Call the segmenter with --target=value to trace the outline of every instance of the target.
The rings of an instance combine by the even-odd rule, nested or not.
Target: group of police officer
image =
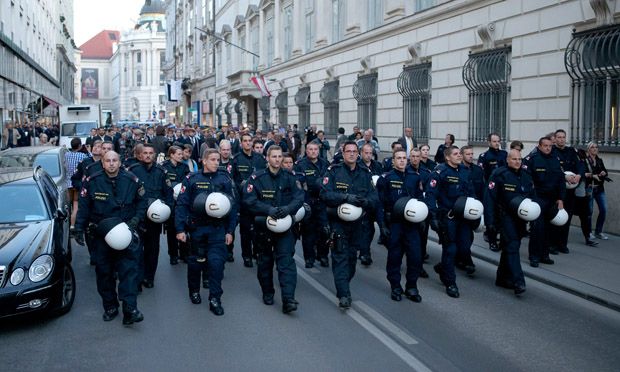
[[[92,156],[82,162],[73,178],[75,187],[81,188],[74,234],[77,243],[87,245],[96,269],[97,288],[103,302],[105,321],[112,321],[119,313],[119,301],[122,302],[123,324],[129,325],[144,320],[136,301],[139,290],[153,287],[158,263],[160,234],[166,232],[170,263],[175,266],[180,259],[187,263],[189,298],[193,304],[201,304],[200,285],[209,289],[209,308],[216,315],[222,315],[222,282],[225,263],[234,261],[232,250],[236,224],[240,225],[241,253],[245,267],[258,266],[257,275],[264,304],[274,305],[273,269],[275,263],[281,292],[282,311],[287,314],[298,309],[295,293],[297,273],[294,258],[296,240],[301,238],[306,268],[312,268],[317,260],[322,267],[329,267],[329,253],[339,307],[347,310],[352,302],[350,283],[355,273],[358,257],[364,265],[372,264],[370,248],[376,222],[380,232],[380,242],[387,247],[386,271],[393,301],[401,301],[403,295],[415,303],[422,300],[417,283],[419,277],[429,277],[424,268],[429,227],[437,232],[442,248],[441,262],[433,266],[450,297],[459,297],[455,268],[463,269],[470,276],[476,271],[470,252],[474,233],[486,227],[486,237],[492,250],[502,250],[495,285],[511,289],[518,295],[526,290],[519,258],[520,240],[531,230],[529,253],[531,266],[551,263],[549,246],[567,254],[566,242],[568,214],[563,209],[568,194],[566,185],[578,184],[583,171],[573,157],[574,150],[565,146],[565,132],[559,129],[555,146],[549,137],[540,138],[538,147],[522,162],[521,149],[500,150],[500,136],[489,134],[489,148],[474,165],[473,147],[445,146],[444,161],[432,169],[421,158],[421,150],[413,147],[409,153],[395,142],[387,168],[372,158],[372,147],[345,140],[338,152],[340,161],[330,164],[321,156],[316,143],[306,143],[305,156],[293,164],[293,157],[276,145],[270,146],[263,157],[261,142],[247,133],[241,134],[241,151],[231,158],[229,142],[223,140],[217,149],[207,149],[202,156],[200,170],[192,174],[184,162],[182,148],[172,145],[167,152],[167,160],[160,165],[153,146],[147,143],[134,149],[134,157],[122,164],[111,143],[96,141],[92,144]],[[401,267],[404,254],[406,258],[405,289],[401,283]],[[555,231],[552,243],[548,231]]]

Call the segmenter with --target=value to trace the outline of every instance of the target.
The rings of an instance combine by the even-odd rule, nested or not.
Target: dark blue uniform
[[[442,244],[442,261],[435,268],[440,275],[441,281],[449,291],[452,286],[456,287],[455,258],[458,248],[471,246],[471,225],[463,218],[459,216],[450,217],[449,215],[457,199],[462,196],[469,197],[475,197],[474,191],[469,178],[469,171],[462,166],[453,167],[445,163],[437,166],[435,171],[431,175],[426,191],[426,202],[432,217],[433,223],[439,229],[438,234],[441,238]],[[458,288],[455,295],[458,296]]]
[[[575,210],[575,189],[566,189],[565,197],[563,199],[563,206],[569,216],[568,222],[562,226],[552,226],[552,235],[554,238],[552,245],[554,248],[563,253],[568,253],[567,243],[572,216]],[[581,176],[581,179],[585,179],[585,170],[584,163],[580,160],[576,149],[572,147],[566,146],[562,149],[554,145],[553,150],[553,154],[558,157],[561,167],[564,172],[569,171]]]
[[[227,253],[225,242],[225,234],[234,235],[237,219],[238,202],[232,181],[228,174],[222,171],[212,172],[198,172],[187,175],[183,181],[181,190],[177,199],[175,218],[176,233],[184,232],[190,236],[191,243],[190,248],[190,255],[188,259],[188,286],[190,294],[199,292],[201,271],[208,267],[209,300],[214,298],[219,300],[223,292],[221,285]],[[195,198],[202,193],[207,195],[214,192],[221,192],[232,198],[231,209],[227,217],[219,219],[208,216],[203,210],[198,211],[192,208]]]
[[[430,216],[430,212],[421,229],[420,235],[421,247],[421,254],[424,261],[427,256],[427,246],[431,215]],[[408,170],[418,173],[421,178],[423,192],[425,192],[428,185],[432,171],[422,166],[421,162],[417,169],[410,164],[407,167]],[[422,269],[424,277],[428,277],[427,276],[426,272]]]
[[[486,185],[483,170],[481,166],[473,164],[469,165],[463,162],[463,167],[468,170],[470,182],[474,190],[475,199],[483,202]],[[456,258],[456,266],[469,272],[467,274],[473,274],[474,264],[471,255],[471,243],[473,243],[473,231],[472,229],[469,248],[464,246],[458,250]],[[497,251],[497,234],[492,228],[486,231],[492,237],[489,237],[490,247],[492,250]]]
[[[305,157],[296,162],[294,169],[296,174],[303,176],[303,182],[301,183],[306,185],[305,202],[311,207],[311,214],[310,218],[304,220],[301,224],[302,247],[303,247],[304,258],[308,266],[312,266],[316,258],[324,265],[327,261],[328,250],[327,243],[328,237],[326,233],[327,221],[327,217],[325,213],[325,206],[319,198],[323,177],[328,167],[328,162],[322,158],[317,158],[316,163]]]
[[[363,265],[370,265],[372,262],[370,247],[375,234],[375,222],[376,218],[373,213],[367,213],[362,221],[365,237],[360,245],[360,251],[359,256]],[[361,159],[357,161],[359,166],[368,168],[373,176],[379,176],[384,173],[382,164],[376,160],[372,159],[369,165],[365,164]]]
[[[169,178],[165,169],[159,165],[155,164],[148,166],[142,163],[136,163],[127,169],[135,174],[143,183],[146,191],[146,200],[159,199],[172,209],[174,208],[173,192]],[[162,224],[154,222],[147,218],[144,221],[144,226],[142,239],[144,248],[143,277],[146,286],[152,286],[158,263],[160,247],[160,236],[162,229]]]
[[[243,207],[249,211],[253,217],[259,217],[254,225],[254,229],[256,236],[255,247],[258,252],[258,278],[263,294],[272,296],[275,292],[273,281],[273,273],[274,259],[276,264],[281,291],[281,295],[283,304],[294,301],[294,296],[297,278],[296,265],[293,257],[295,252],[295,239],[291,228],[282,233],[273,233],[266,228],[263,217],[274,216],[274,210],[278,207],[282,208],[284,215],[294,215],[304,202],[304,193],[300,183],[292,173],[283,169],[274,174],[268,169],[264,169],[253,174],[249,179],[243,193]]]
[[[130,172],[120,169],[116,177],[111,178],[104,172],[99,172],[88,177],[83,181],[75,227],[76,231],[92,230],[101,220],[112,217],[119,217],[133,229],[146,217],[147,202],[145,198],[145,190],[140,180]],[[123,310],[126,314],[136,309],[137,305],[138,276],[140,253],[140,245],[139,238],[135,232],[133,240],[128,248],[118,251],[109,247],[102,236],[93,239],[96,267],[96,278],[98,291],[103,301],[103,306],[106,311],[119,308],[119,300],[123,302]],[[119,283],[117,296],[115,273],[118,273]]]
[[[320,196],[328,208],[336,208],[347,201],[348,196],[357,196],[363,198],[363,207],[365,211],[376,211],[377,221],[381,226],[383,222],[383,213],[376,190],[372,183],[372,175],[368,168],[357,166],[353,169],[344,163],[330,166],[323,181],[323,186]],[[332,268],[338,299],[348,298],[350,303],[351,294],[349,284],[355,273],[356,268],[357,256],[361,241],[360,237],[364,236],[362,224],[358,221],[348,222],[342,220],[332,213],[327,213],[333,237],[332,260]]]
[[[422,159],[420,162],[420,166],[421,168],[425,168],[431,172],[433,172],[435,169],[437,165],[438,164],[434,161],[430,159],[427,159],[425,163]]]
[[[228,173],[232,180],[232,167],[233,163],[231,158],[226,162],[222,162],[222,158],[220,157],[218,168],[219,171],[223,171],[227,173]],[[234,233],[233,236],[233,241],[229,244],[227,246],[228,255],[227,260],[229,262],[234,262],[233,249],[234,251]],[[239,195],[238,191],[237,190],[237,195]]]
[[[494,170],[507,164],[507,152],[504,150],[496,149],[489,147],[487,151],[480,154],[478,160],[478,164],[484,172],[484,183],[487,184],[491,174]]]
[[[392,157],[388,157],[384,159],[382,163],[383,171],[384,172],[386,173],[392,170],[393,168],[393,161]]]
[[[516,170],[504,166],[499,168],[492,173],[485,193],[484,204],[485,223],[489,227],[493,226],[500,234],[500,242],[501,254],[496,277],[496,285],[507,288],[525,288],[524,275],[521,268],[519,251],[522,239],[526,231],[526,222],[517,216],[515,212],[510,207],[510,203],[515,197],[522,196],[535,200],[534,184],[530,175],[524,170],[520,169]]]
[[[529,241],[529,255],[530,263],[535,267],[541,260],[545,261],[549,260],[549,255],[551,240],[550,232],[553,231],[546,212],[559,200],[564,200],[566,191],[565,178],[558,157],[552,152],[548,155],[538,151],[525,158],[524,167],[532,177],[535,186],[537,199],[535,201],[539,203],[542,211],[541,216],[531,224],[531,235]]]
[[[400,216],[395,216],[392,210],[395,202],[399,199],[404,197],[422,200],[423,194],[422,177],[411,168],[407,168],[404,172],[394,169],[380,177],[377,183],[377,189],[384,211],[386,220],[390,219],[390,231],[386,269],[387,273],[387,278],[391,286],[392,291],[398,290],[402,293],[401,278],[401,267],[403,255],[407,254],[406,289],[417,288],[417,281],[422,269],[422,259],[420,241],[420,224],[414,224],[405,220]]]
[[[259,154],[252,152],[248,155],[242,151],[235,155],[232,161],[232,177],[240,196],[246,181],[252,173],[266,168],[266,161],[264,157]],[[242,256],[246,266],[252,266],[252,257],[256,257],[256,252],[253,252],[252,247],[253,232],[252,231],[253,220],[251,215],[246,208],[241,208],[239,219]]]
[[[178,241],[176,238],[176,232],[174,218],[170,218],[165,224],[168,249],[168,253],[172,263],[176,263],[179,258],[187,262],[188,248],[186,243]],[[190,172],[188,165],[182,162],[180,162],[175,165],[169,160],[164,161],[161,166],[167,171],[167,176],[173,188],[178,184],[182,182],[183,180]],[[174,207],[172,211],[172,216],[174,216]],[[176,203],[174,203],[175,209],[176,207]]]

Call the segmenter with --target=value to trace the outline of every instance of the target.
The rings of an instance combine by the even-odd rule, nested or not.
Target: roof
[[[120,32],[113,30],[103,30],[83,44],[79,48],[82,52],[81,59],[102,59],[106,60],[111,58],[113,54],[113,44],[120,42]]]
[[[145,0],[145,4],[141,7],[140,15],[147,14],[153,14],[151,13],[160,14],[165,14],[166,8],[165,2],[161,0]]]

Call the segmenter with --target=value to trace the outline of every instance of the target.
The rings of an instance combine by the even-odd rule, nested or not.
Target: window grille
[[[372,129],[377,133],[377,84],[378,74],[374,72],[373,74],[359,75],[357,80],[353,86],[353,95],[358,104],[357,110],[358,112],[357,123],[360,128],[367,129]]]
[[[261,111],[262,115],[262,130],[269,130],[270,107],[270,97],[268,96],[263,96],[259,101],[259,107]]]
[[[431,85],[431,64],[423,64],[405,67],[399,76],[397,82],[398,89],[403,98],[403,124],[405,128],[412,128],[414,137],[418,143],[428,143],[430,119],[430,107],[431,95],[430,91]]]
[[[320,93],[320,99],[324,106],[324,130],[327,135],[335,135],[339,126],[339,80],[327,82],[321,90]]]
[[[307,128],[310,124],[310,86],[306,87],[301,87],[298,91],[295,97],[295,102],[298,107],[299,113],[299,128]]]
[[[278,123],[276,123],[285,127],[288,125],[288,91],[284,91],[279,93],[275,101],[276,106],[278,110]]]

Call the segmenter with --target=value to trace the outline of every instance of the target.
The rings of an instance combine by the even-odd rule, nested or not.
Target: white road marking
[[[397,337],[407,344],[410,345],[418,344],[418,342],[406,333],[406,332],[366,304],[362,301],[354,301],[354,304],[370,317],[374,319],[382,326]]]
[[[345,313],[353,319],[388,348],[414,370],[422,372],[431,372],[431,370],[412,354],[401,346],[397,342],[354,309],[350,308]],[[298,275],[331,302],[338,306],[338,301],[334,294],[303,270],[301,268],[305,261],[296,255],[295,260],[299,263],[298,268]],[[393,326],[398,328],[380,315],[378,315]],[[356,306],[359,306],[359,301],[356,301]],[[385,326],[380,320],[376,320],[380,323]],[[399,331],[404,334],[404,331]],[[416,343],[416,340],[411,339]]]

